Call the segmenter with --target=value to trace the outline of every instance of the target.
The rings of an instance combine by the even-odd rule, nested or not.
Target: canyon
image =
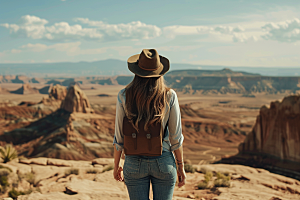
[[[182,190],[176,187],[174,199],[185,199],[189,196],[198,196],[205,199],[238,199],[245,195],[249,199],[253,198],[276,199],[297,199],[299,195],[299,158],[299,145],[300,132],[298,124],[300,114],[299,77],[266,77],[255,74],[240,72],[235,72],[228,69],[214,71],[209,70],[187,71],[183,73],[179,71],[171,71],[165,78],[167,84],[176,90],[179,100],[182,118],[182,129],[185,137],[184,144],[184,155],[186,163],[190,164],[196,169],[197,173],[188,173],[189,184]],[[0,83],[0,146],[11,143],[16,149],[20,157],[12,162],[0,165],[9,166],[16,175],[21,171],[40,173],[35,169],[45,170],[45,177],[37,180],[46,184],[37,185],[42,191],[19,197],[20,199],[51,198],[64,199],[70,184],[77,193],[72,197],[79,199],[91,199],[94,194],[86,188],[100,186],[106,188],[95,180],[105,179],[108,184],[115,185],[111,175],[111,171],[101,173],[104,167],[111,164],[111,158],[113,154],[113,148],[112,144],[114,132],[115,106],[118,91],[132,80],[133,76],[116,76],[112,77],[96,76],[72,78],[30,78],[26,76],[1,76]],[[203,167],[215,172],[222,171],[232,173],[232,188],[220,188],[214,191],[194,189],[198,182],[202,180],[205,176],[200,172]],[[111,191],[112,196],[107,196],[107,199],[129,199],[125,189],[116,189]],[[64,170],[79,167],[80,175],[64,176]],[[86,189],[80,191],[77,186],[78,182],[84,182]],[[89,174],[85,171],[96,168],[100,171],[95,174]],[[96,195],[108,195],[102,190]],[[102,159],[99,165],[95,163],[97,159]],[[246,187],[250,190],[240,189]],[[48,170],[53,170],[54,175]]]

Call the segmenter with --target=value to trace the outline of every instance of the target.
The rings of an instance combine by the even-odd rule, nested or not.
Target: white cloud
[[[22,49],[24,49],[35,52],[40,52],[44,51],[48,49],[48,46],[43,44],[38,44],[40,43],[34,44],[29,43],[26,45],[21,46]]]
[[[246,30],[243,27],[239,26],[235,27],[229,26],[218,26],[214,28],[214,31],[217,32],[224,34],[232,34],[236,32],[242,32]]]
[[[75,21],[78,22],[89,25],[90,26],[96,27],[99,32],[100,32],[108,38],[120,39],[124,38],[129,39],[149,39],[153,38],[158,37],[161,35],[161,30],[159,27],[152,25],[148,25],[139,21],[132,22],[125,24],[109,24],[105,23],[102,21],[92,21],[87,18],[76,18]]]
[[[163,32],[166,37],[170,38],[174,38],[179,35],[191,35],[206,34],[213,30],[211,27],[205,26],[184,26],[177,25],[173,26],[168,26],[163,28]]]
[[[245,34],[241,33],[234,33],[233,36],[233,41],[236,42],[243,42],[241,43],[246,42],[252,41],[256,41],[259,39],[255,36],[246,36]]]
[[[177,36],[184,35],[188,36],[189,35],[202,35],[213,36],[214,40],[229,41],[238,42],[255,41],[258,39],[257,38],[253,36],[246,36],[246,35],[242,33],[245,32],[245,28],[241,26],[232,26],[221,25],[217,26],[169,26],[164,28],[163,30],[165,37],[173,39]]]
[[[265,31],[269,32],[261,37],[267,40],[274,40],[282,42],[295,42],[300,41],[300,20],[297,18],[296,18],[292,20],[287,20],[283,22],[275,23],[268,23],[264,26],[262,27]]]
[[[186,46],[173,46],[167,45],[169,46],[160,46],[158,49],[158,51],[172,52],[181,51],[187,51],[196,49],[200,47],[200,45]]]
[[[13,49],[12,48],[11,53],[21,53],[23,51],[19,49]]]
[[[20,47],[24,52],[34,52],[38,53],[39,52],[43,52],[51,50],[54,50],[60,52],[65,52],[68,56],[87,55],[93,55],[102,54],[106,52],[108,51],[106,50],[112,50],[117,51],[120,56],[125,56],[130,55],[138,52],[142,49],[138,48],[134,48],[131,46],[115,46],[98,48],[88,49],[82,49],[80,48],[81,42],[73,42],[71,43],[59,43],[52,45],[48,45],[37,43],[38,44],[33,44],[29,43]]]
[[[125,24],[107,24],[101,21],[91,21],[88,19],[78,18],[74,20],[76,21],[93,27],[91,28],[85,28],[78,24],[72,25],[66,22],[60,22],[50,26],[46,26],[48,23],[48,21],[35,16],[26,15],[21,18],[18,24],[10,24],[6,23],[0,25],[10,30],[10,32],[13,36],[20,37],[26,37],[34,39],[40,39],[62,41],[66,41],[83,39],[88,40],[103,40],[108,41],[112,40],[135,39],[149,39],[157,37],[161,35],[161,29],[156,26],[152,25],[148,25],[138,21]]]
[[[21,46],[20,48],[24,49],[25,51],[40,52],[46,51],[49,50],[53,50],[62,52],[66,52],[69,55],[78,55],[81,50],[79,46],[81,45],[81,42],[75,42],[71,43],[59,43],[52,45],[46,46],[48,45],[37,43],[38,44],[33,44],[29,43],[26,45]]]
[[[178,36],[203,35],[212,36],[213,40],[226,41],[242,42],[249,41],[242,34],[238,35],[234,35],[237,33],[243,33],[248,32],[242,26],[238,25],[231,26],[227,25],[209,26],[185,26],[177,25],[164,27],[162,29],[154,25],[150,25],[137,21],[132,22],[125,24],[109,24],[102,21],[93,21],[86,18],[75,18],[74,21],[81,24],[70,25],[68,22],[59,22],[52,25],[48,25],[48,21],[35,16],[26,15],[26,16],[21,17],[20,21],[16,24],[0,24],[10,30],[10,32],[13,36],[20,37],[25,37],[35,39],[41,39],[53,41],[65,41],[65,42],[77,40],[87,40],[110,41],[127,40],[138,41],[141,39],[145,39],[145,40],[159,37],[163,35],[168,38],[173,39]],[[247,38],[251,38],[251,36],[247,36]],[[89,27],[82,27],[87,26]]]
[[[25,37],[29,37],[35,39],[41,39],[45,33],[45,24],[49,23],[48,22],[47,20],[38,18],[38,17],[27,15],[26,16],[22,16],[18,24],[9,24],[5,23],[0,25],[10,30],[10,33],[15,36]]]

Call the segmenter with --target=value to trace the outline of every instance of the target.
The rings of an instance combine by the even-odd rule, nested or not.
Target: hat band
[[[158,69],[160,67],[161,67],[162,64],[160,62],[160,66],[158,66],[158,67],[153,69],[145,68],[141,66],[138,64],[139,68],[140,68],[147,71],[154,71]]]

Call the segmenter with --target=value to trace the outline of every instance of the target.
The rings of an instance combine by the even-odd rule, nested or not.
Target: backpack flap
[[[145,131],[144,128],[145,121],[143,120],[139,122],[139,132],[136,131],[133,126],[129,121],[127,117],[124,117],[123,122],[124,145],[124,153],[127,155],[135,155],[154,156],[158,156],[162,154],[162,140],[163,130],[161,124],[162,123],[159,123],[152,125],[148,128],[148,131]]]

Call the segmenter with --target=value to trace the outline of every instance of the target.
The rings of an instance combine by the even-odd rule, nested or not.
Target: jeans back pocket
[[[176,165],[175,166],[175,161],[173,156],[168,156],[161,158],[157,159],[158,166],[161,173],[171,174],[172,172],[172,171]]]
[[[139,173],[140,167],[141,159],[129,156],[128,156],[125,158],[124,167],[123,171],[131,174],[134,174]]]

